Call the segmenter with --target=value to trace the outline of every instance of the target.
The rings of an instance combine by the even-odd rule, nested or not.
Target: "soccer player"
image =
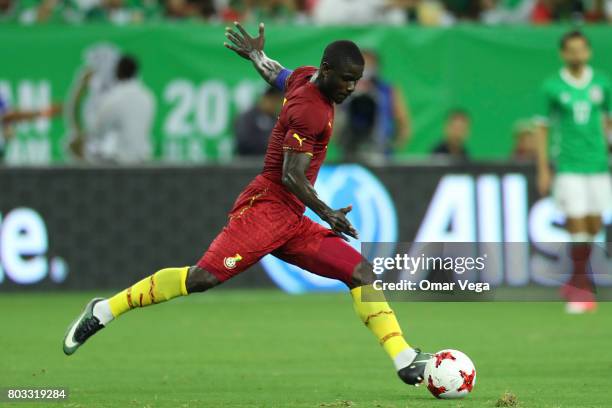
[[[346,216],[351,210],[351,206],[334,210],[319,198],[313,186],[319,170],[324,160],[334,121],[334,103],[342,103],[354,90],[364,68],[364,59],[358,47],[352,41],[334,41],[325,48],[319,68],[306,66],[290,71],[264,54],[264,26],[260,24],[258,37],[253,38],[236,22],[235,30],[227,28],[226,35],[229,41],[225,46],[242,57],[251,61],[258,72],[268,83],[283,90],[285,95],[283,108],[271,135],[262,172],[240,194],[229,214],[229,221],[195,266],[163,269],[108,299],[94,298],[88,303],[80,316],[70,325],[63,342],[63,350],[68,355],[72,354],[92,335],[129,310],[163,302],[174,298],[208,290],[244,271],[264,256],[270,254],[318,275],[341,280],[350,288],[355,310],[359,317],[373,333],[393,362],[400,378],[407,384],[416,385],[422,382],[425,363],[431,355],[410,347],[405,340],[394,313],[379,292],[376,301],[367,301],[367,292],[374,292],[372,266],[344,240],[358,235]],[[303,215],[306,205],[330,225],[329,229],[318,224]]]
[[[88,150],[99,150],[99,146],[91,145],[90,137],[96,121],[96,112],[98,112],[105,95],[117,83],[117,64],[121,57],[121,51],[111,44],[101,43],[91,46],[86,50],[84,67],[80,71],[67,103],[66,116],[70,133],[68,136],[71,140],[69,147],[77,158],[82,158]]]
[[[596,310],[592,283],[588,275],[588,264],[593,240],[602,228],[602,213],[612,204],[612,184],[609,173],[608,152],[606,138],[606,126],[610,127],[611,99],[611,88],[609,79],[588,65],[591,55],[590,45],[587,37],[577,30],[563,35],[560,44],[561,56],[566,66],[546,81],[543,86],[543,109],[538,132],[538,159],[537,163],[539,192],[544,195],[550,190],[551,180],[548,152],[548,141],[549,127],[553,130],[552,135],[556,136],[555,153],[556,175],[553,188],[553,194],[559,207],[566,216],[566,228],[572,239],[571,256],[573,263],[573,275],[562,288],[562,293],[568,302],[566,308],[568,313],[580,313]]]

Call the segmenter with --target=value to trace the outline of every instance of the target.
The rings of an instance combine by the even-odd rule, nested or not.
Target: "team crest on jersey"
[[[603,92],[600,86],[593,86],[589,91],[589,95],[592,102],[596,104],[602,103],[603,99]]]
[[[225,257],[224,260],[224,266],[228,269],[234,269],[236,266],[237,262],[241,261],[243,259],[240,254],[236,253],[236,255],[232,257]]]

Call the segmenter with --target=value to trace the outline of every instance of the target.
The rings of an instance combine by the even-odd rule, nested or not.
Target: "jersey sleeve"
[[[536,114],[533,120],[538,124],[546,126],[550,123],[550,116],[553,111],[554,107],[554,99],[549,85],[547,80],[542,86],[539,91],[538,98],[538,105]]]
[[[312,156],[313,152],[313,148],[318,136],[322,131],[322,126],[324,114],[320,109],[307,103],[307,101],[301,101],[291,102],[287,108],[288,128],[283,141],[283,150],[289,150],[306,153]]]

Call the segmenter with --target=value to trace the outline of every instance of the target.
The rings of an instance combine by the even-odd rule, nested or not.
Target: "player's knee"
[[[362,261],[356,266],[352,276],[352,281],[348,285],[351,289],[365,285],[369,285],[373,283],[376,277],[373,271],[372,265],[366,261]]]
[[[603,226],[603,225],[601,217],[596,216],[592,216],[587,219],[587,232],[591,235],[597,235],[601,230]]]
[[[220,284],[221,282],[216,276],[209,272],[203,269],[198,266],[193,266],[189,269],[186,281],[186,288],[188,293],[202,292],[212,288]]]

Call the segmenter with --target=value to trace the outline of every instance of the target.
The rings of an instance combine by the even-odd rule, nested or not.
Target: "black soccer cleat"
[[[95,298],[88,302],[80,316],[69,326],[63,341],[63,350],[66,355],[72,355],[86,340],[97,332],[106,326],[102,325],[97,317],[93,316],[93,308],[96,303],[105,299],[101,298]]]
[[[426,353],[422,352],[418,349],[414,349],[417,351],[417,355],[413,361],[407,366],[403,368],[398,371],[398,375],[403,382],[409,385],[419,386],[424,380],[424,372],[427,362],[434,356],[430,353]]]

